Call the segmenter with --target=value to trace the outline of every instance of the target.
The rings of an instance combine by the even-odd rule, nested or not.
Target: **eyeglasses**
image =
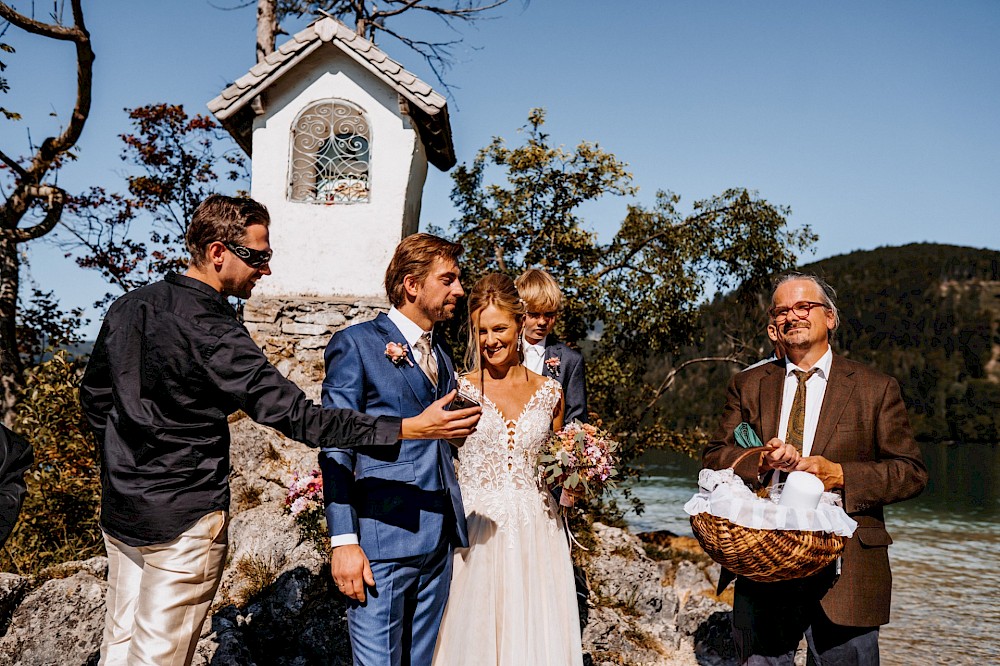
[[[781,323],[785,321],[790,311],[794,313],[797,317],[804,318],[808,317],[812,309],[816,307],[828,307],[823,303],[806,301],[802,301],[796,303],[790,307],[779,307],[773,308],[768,312],[776,323]]]
[[[272,250],[258,250],[228,242],[223,242],[223,245],[250,267],[255,268],[259,268],[269,262],[273,255]]]

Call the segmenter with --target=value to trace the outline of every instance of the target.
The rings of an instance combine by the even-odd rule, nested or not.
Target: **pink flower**
[[[405,361],[412,368],[413,364],[408,355],[408,347],[406,344],[402,344],[395,342],[388,342],[385,351],[385,356],[398,367]]]
[[[291,503],[290,512],[294,516],[311,507],[311,501],[307,498],[303,496],[300,496]]]
[[[578,494],[596,496],[614,485],[614,478],[618,473],[616,468],[618,443],[612,439],[607,432],[592,424],[573,422],[551,436],[547,446],[540,451],[538,462],[543,479],[551,486],[569,489]]]
[[[552,376],[558,378],[561,364],[561,359],[557,357],[553,357],[548,359],[543,362],[548,367],[550,372]]]

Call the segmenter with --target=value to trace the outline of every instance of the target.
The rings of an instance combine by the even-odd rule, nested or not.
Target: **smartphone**
[[[461,410],[480,406],[480,403],[466,394],[459,392],[454,399],[448,406],[448,410]]]

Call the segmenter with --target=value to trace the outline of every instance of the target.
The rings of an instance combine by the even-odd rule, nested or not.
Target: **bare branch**
[[[671,387],[680,371],[686,367],[694,364],[712,362],[717,362],[734,363],[743,366],[747,365],[743,361],[732,355],[718,356],[702,357],[686,360],[676,367],[671,369],[660,384],[654,391],[652,397],[644,407],[640,415],[635,421],[641,422],[648,412],[652,410],[659,398]]]
[[[79,7],[79,0],[74,0],[73,5],[74,17],[77,21],[77,26],[70,28],[63,26],[44,23],[20,14],[4,2],[0,2],[0,17],[25,30],[32,33],[55,39],[70,41],[78,41],[81,36],[82,23],[78,20],[83,17]]]
[[[94,54],[91,47],[89,34],[84,26],[80,0],[72,0],[73,10],[77,25],[74,31],[77,56],[77,95],[75,105],[70,120],[62,134],[57,137],[50,137],[43,142],[29,169],[32,180],[36,183],[40,183],[45,174],[51,167],[54,160],[61,154],[69,150],[78,140],[89,115],[91,104],[92,82]]]
[[[633,257],[654,241],[658,239],[666,236],[666,232],[659,232],[644,239],[635,245],[621,261],[607,267],[598,272],[595,277],[599,279],[613,271],[629,267],[629,263]]]
[[[21,179],[27,179],[29,176],[22,166],[16,162],[16,161],[1,150],[0,151],[0,159],[9,166],[12,170],[16,172]]]
[[[33,185],[27,187],[25,193],[29,199],[46,198],[48,210],[46,216],[40,223],[25,229],[20,228],[6,229],[0,232],[15,243],[22,243],[42,237],[51,231],[57,224],[61,216],[66,197],[65,192],[59,188],[48,185]]]
[[[495,254],[498,264],[498,270],[501,272],[506,273],[507,271],[506,263],[504,259],[502,248],[499,244],[495,244],[494,247]]]
[[[491,10],[506,4],[509,0],[498,0],[486,5],[478,5],[470,3],[468,7],[452,7],[452,8],[423,4],[422,0],[385,0],[387,5],[402,5],[401,8],[387,11],[383,9],[372,13],[373,18],[380,17],[387,17],[399,14],[410,9],[414,9],[441,16],[469,21],[476,20],[476,14]]]

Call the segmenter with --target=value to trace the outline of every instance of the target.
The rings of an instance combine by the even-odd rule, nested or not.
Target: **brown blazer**
[[[927,474],[912,432],[896,380],[862,364],[834,355],[811,453],[842,464],[844,476],[843,500],[846,512],[858,522],[858,529],[845,545],[842,574],[820,601],[828,618],[837,625],[876,627],[889,621],[891,586],[888,547],[893,541],[885,528],[883,506],[917,496],[927,483]],[[718,429],[702,455],[704,467],[716,469],[728,468],[743,449],[735,445],[734,429],[742,421],[749,423],[764,443],[778,434],[785,362],[781,359],[734,375],[728,388],[726,405]],[[756,479],[759,458],[751,455],[735,471],[746,480]]]

